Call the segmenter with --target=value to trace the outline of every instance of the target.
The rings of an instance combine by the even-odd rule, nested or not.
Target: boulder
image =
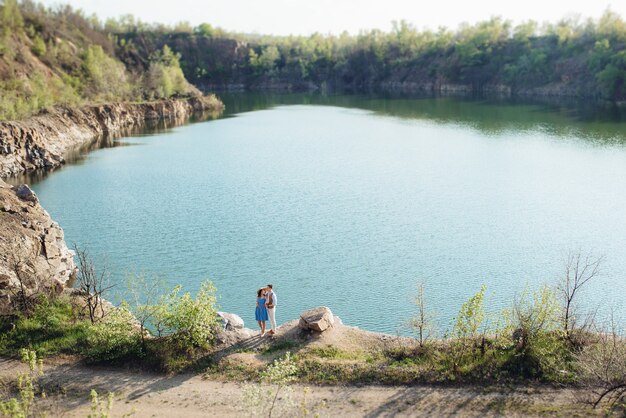
[[[244,322],[242,318],[236,314],[223,312],[218,312],[218,316],[220,317],[223,324],[225,330],[244,329]]]
[[[38,199],[36,195],[28,185],[24,184],[18,186],[14,186],[12,189],[17,197],[22,200],[34,203],[38,203]]]
[[[300,316],[299,327],[306,330],[310,330],[318,332],[323,332],[334,325],[335,321],[334,317],[331,311],[328,307],[317,307],[303,312]]]

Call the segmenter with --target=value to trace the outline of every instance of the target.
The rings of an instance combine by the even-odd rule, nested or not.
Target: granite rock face
[[[26,185],[11,187],[0,179],[0,313],[7,313],[11,311],[21,288],[27,296],[43,291],[57,293],[61,293],[75,274],[76,268],[73,258],[73,253],[65,244],[63,231],[42,207],[33,191]]]
[[[335,321],[331,310],[327,307],[319,307],[303,312],[300,316],[299,327],[306,330],[310,330],[318,332],[323,332],[334,325]]]
[[[180,99],[173,99],[147,103],[118,103],[77,108],[57,108],[21,121],[9,122],[0,122],[0,178],[6,177],[37,169],[51,169],[64,163],[64,155],[71,150],[104,135],[112,135],[143,126],[147,121],[166,120],[176,124],[182,123],[192,115],[207,112],[220,112],[224,106],[214,95]]]

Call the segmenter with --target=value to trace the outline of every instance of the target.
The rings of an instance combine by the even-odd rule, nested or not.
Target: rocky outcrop
[[[221,111],[224,105],[213,95],[183,99],[176,99],[147,103],[120,103],[90,106],[81,108],[57,108],[22,121],[8,122],[0,122],[0,177],[5,177],[36,169],[51,169],[64,163],[64,157],[66,153],[76,147],[101,136],[119,133],[125,130],[141,127],[148,121],[166,119],[178,124],[195,114],[206,112]]]
[[[26,185],[12,187],[0,180],[0,314],[9,312],[18,298],[29,297],[41,291],[61,293],[75,273],[76,268],[73,258],[73,252],[68,249],[64,240],[63,230],[50,217],[40,204],[34,192]]]
[[[310,330],[318,332],[323,332],[334,325],[335,322],[334,317],[330,309],[326,307],[320,307],[312,309],[303,312],[300,316],[299,327],[306,330]]]

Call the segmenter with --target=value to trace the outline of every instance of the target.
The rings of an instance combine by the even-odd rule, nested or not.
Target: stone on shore
[[[244,329],[244,322],[242,318],[236,314],[224,312],[218,312],[217,314],[221,319],[225,330]]]
[[[328,307],[317,307],[303,312],[300,316],[299,327],[306,330],[310,330],[318,332],[323,332],[334,325],[335,321],[334,317],[331,311]]]

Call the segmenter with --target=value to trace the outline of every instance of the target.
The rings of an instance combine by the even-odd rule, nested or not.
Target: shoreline
[[[125,130],[141,128],[150,122],[167,120],[177,124],[182,124],[194,115],[221,112],[224,108],[223,103],[214,95],[177,99],[170,99],[145,103],[115,103],[87,106],[75,108],[57,107],[20,121],[0,121],[0,178],[4,179],[36,170],[52,170],[64,164],[66,154],[103,136],[122,134]]]
[[[396,96],[445,98],[449,97],[463,98],[467,97],[488,98],[496,98],[516,100],[530,100],[556,102],[576,102],[591,101],[599,104],[624,105],[624,101],[605,99],[593,93],[582,93],[571,86],[560,83],[554,83],[535,87],[519,88],[505,84],[485,84],[478,87],[470,84],[452,83],[442,83],[435,80],[409,81],[388,80],[369,86],[353,86],[329,82],[315,83],[310,81],[292,80],[274,80],[258,83],[235,82],[229,83],[210,83],[197,85],[201,91],[223,93],[261,93],[274,94],[297,93],[343,94],[366,95],[375,94]]]

